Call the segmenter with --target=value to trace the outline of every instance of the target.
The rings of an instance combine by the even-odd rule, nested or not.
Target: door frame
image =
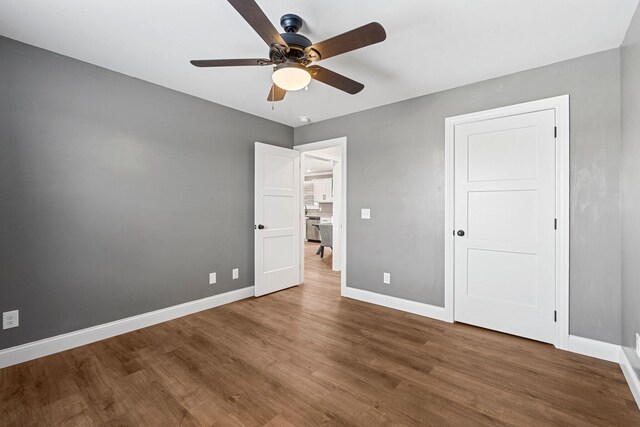
[[[569,250],[570,150],[569,94],[555,97],[498,108],[445,118],[445,225],[444,229],[445,243],[445,319],[450,322],[454,322],[455,303],[454,282],[454,248],[455,243],[453,234],[455,205],[454,198],[455,181],[454,158],[454,146],[455,126],[469,123],[546,110],[555,110],[557,132],[556,141],[556,217],[558,222],[556,236],[556,303],[557,319],[554,346],[561,349],[568,349],[569,333]]]
[[[347,256],[346,258],[347,248],[347,150],[347,136],[294,146],[293,149],[300,151],[302,157],[305,152],[334,147],[340,147],[341,151],[341,172],[340,223],[340,245],[341,289],[341,296],[344,296],[346,288]],[[304,242],[305,238],[304,233],[301,233],[301,240],[300,249],[301,253],[300,260],[300,282],[303,283],[304,279]],[[304,223],[304,185],[301,185],[301,223]],[[301,165],[300,169],[301,183],[304,183],[304,176],[303,159],[301,159]]]

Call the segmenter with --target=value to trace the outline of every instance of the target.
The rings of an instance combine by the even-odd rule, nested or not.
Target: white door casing
[[[555,229],[556,207],[555,110],[546,110],[462,124],[455,127],[454,148],[455,165],[454,256],[455,320],[549,343],[555,342],[555,297],[556,293],[555,260],[556,233]]]
[[[255,296],[260,296],[300,284],[300,257],[301,231],[300,214],[301,198],[299,155],[298,151],[256,142],[255,148]]]
[[[342,265],[342,245],[341,241],[342,235],[342,225],[343,221],[342,216],[342,166],[343,168],[342,160],[334,162],[333,170],[333,192],[332,196],[333,202],[333,246],[332,251],[333,255],[332,260],[332,271],[341,271]]]

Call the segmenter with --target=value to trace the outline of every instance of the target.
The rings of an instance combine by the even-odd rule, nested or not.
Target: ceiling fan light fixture
[[[285,63],[278,65],[272,75],[272,82],[285,91],[296,91],[304,88],[311,82],[311,75],[304,66],[294,63]]]
[[[254,0],[227,0],[231,5],[262,39],[269,47],[268,58],[192,60],[191,64],[197,67],[262,66],[276,66],[272,74],[273,83],[270,88],[267,101],[273,103],[284,99],[287,91],[307,90],[312,79],[352,95],[357,94],[365,88],[363,84],[313,63],[382,42],[386,39],[386,33],[381,24],[375,21],[317,43],[313,43],[298,31],[303,27],[303,19],[293,14],[286,14],[281,18],[280,23],[285,32],[280,33]]]

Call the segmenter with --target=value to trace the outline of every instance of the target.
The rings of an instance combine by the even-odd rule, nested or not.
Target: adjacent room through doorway
[[[301,185],[303,193],[301,210],[302,220],[302,240],[301,273],[304,284],[312,284],[318,281],[328,284],[332,283],[339,290],[343,271],[343,259],[344,207],[346,199],[343,193],[344,184],[343,179],[345,165],[343,155],[343,149],[346,153],[346,137],[333,140],[324,141],[301,147]]]

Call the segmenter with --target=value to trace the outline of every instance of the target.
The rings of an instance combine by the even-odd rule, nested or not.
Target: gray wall
[[[635,334],[640,332],[640,166],[640,9],[637,10],[632,21],[621,50],[622,68],[622,118],[623,152],[622,175],[622,224],[624,232],[622,238],[622,344],[640,376],[640,360],[631,348],[635,348]]]
[[[236,289],[253,284],[253,148],[255,140],[291,147],[294,133],[291,128],[1,37],[0,40],[0,311],[20,309],[20,328],[0,331],[0,349]],[[218,272],[218,285],[208,285],[208,272]],[[240,268],[240,280],[231,281],[231,268]]]
[[[620,124],[620,50],[616,49],[389,105],[295,129],[295,145],[343,136],[348,137],[348,286],[440,306],[444,303],[443,273],[444,181],[444,121],[446,117],[565,94],[571,95],[571,267],[570,330],[572,334],[613,343],[620,343],[621,265],[619,170],[621,151]],[[359,219],[360,208],[372,208],[372,219],[366,222]],[[382,271],[391,272],[392,286],[382,285]]]

